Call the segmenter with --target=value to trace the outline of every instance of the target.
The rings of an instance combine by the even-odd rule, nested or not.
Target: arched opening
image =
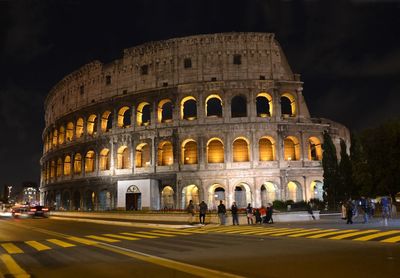
[[[261,117],[263,118],[267,117],[271,117],[273,112],[273,104],[271,95],[270,95],[267,93],[259,93],[257,96],[256,101],[257,117]]]
[[[62,176],[63,170],[63,162],[61,158],[58,158],[57,162],[56,177],[58,178]]]
[[[146,126],[150,125],[151,121],[151,113],[150,104],[146,102],[143,102],[139,104],[137,108],[137,125],[140,126]]]
[[[65,130],[64,126],[60,126],[59,130],[58,143],[60,145],[64,143],[65,139]]]
[[[234,200],[239,208],[243,208],[247,206],[247,204],[252,202],[250,187],[247,184],[243,183],[238,184],[240,185],[235,186],[234,195]]]
[[[210,209],[216,209],[220,203],[221,199],[226,205],[226,194],[225,190],[223,186],[219,184],[213,184],[209,189],[208,191],[209,195],[209,204],[208,204]]]
[[[99,163],[100,171],[105,171],[110,169],[110,154],[109,149],[105,148],[106,149],[102,149],[100,153],[100,159]]]
[[[261,187],[261,204],[266,207],[268,203],[273,203],[273,201],[277,199],[277,186],[271,182],[265,182]]]
[[[80,153],[76,153],[74,157],[74,174],[81,174],[82,170],[82,157]]]
[[[65,155],[64,162],[64,176],[69,176],[71,173],[71,158],[68,154],[66,157]]]
[[[259,160],[262,161],[271,161],[275,160],[275,153],[274,140],[270,137],[262,137],[259,141]]]
[[[247,101],[245,97],[240,95],[236,95],[238,96],[233,97],[231,101],[231,116],[232,118],[239,117],[247,117]]]
[[[126,210],[131,211],[136,210],[140,210],[141,208],[141,193],[137,186],[133,185],[132,185],[127,189],[126,196]]]
[[[122,146],[118,148],[117,153],[117,169],[126,169],[130,168],[129,154],[129,150],[127,146]]]
[[[127,106],[123,106],[125,107],[120,108],[118,112],[117,125],[118,127],[122,128],[126,128],[130,127],[131,123],[131,109]]]
[[[95,152],[92,150],[91,150],[87,152],[85,158],[85,173],[90,173],[94,172],[95,168]]]
[[[296,104],[295,99],[292,95],[288,93],[284,93],[281,97],[281,115],[284,117],[294,117],[296,114]]]
[[[196,185],[192,184],[193,185],[189,185],[183,188],[182,193],[182,208],[186,208],[190,201],[191,200],[193,201],[194,205],[198,205],[199,203],[199,189]]]
[[[289,161],[292,160],[299,160],[300,158],[300,147],[299,142],[297,138],[293,136],[289,136],[284,139],[284,159]]]
[[[95,192],[91,190],[87,190],[84,195],[84,206],[86,211],[94,211],[96,202],[96,196]]]
[[[60,210],[58,209],[62,208],[62,199],[61,192],[56,192],[55,197],[55,203],[54,203],[56,210]]]
[[[207,162],[210,163],[223,163],[224,161],[224,147],[222,142],[223,141],[218,138],[212,138],[214,139],[210,139],[207,144]]]
[[[292,181],[290,181],[287,185],[287,200],[292,200],[295,202],[301,201],[303,199],[302,197],[302,193],[301,186],[298,182]]]
[[[183,164],[197,164],[197,142],[191,139],[187,139],[189,140],[185,140],[182,145],[182,158]]]
[[[77,211],[81,210],[81,195],[79,191],[75,191],[73,195],[73,210],[79,210]]]
[[[322,149],[320,140],[316,137],[310,137],[309,140],[308,156],[309,160],[319,161],[322,160]]]
[[[247,140],[243,138],[237,138],[233,143],[233,162],[248,162],[249,160],[249,146]]]
[[[149,144],[145,143],[140,143],[142,144],[137,145],[136,149],[135,164],[136,168],[149,167],[151,163],[150,160],[150,149]]]
[[[191,96],[187,96],[189,97],[185,97],[181,102],[181,119],[188,120],[195,120],[197,117],[197,103],[195,98]]]
[[[206,98],[205,109],[206,107],[206,116],[209,117],[222,117],[222,100],[220,96],[215,94],[211,95]]]
[[[57,129],[54,129],[53,132],[53,137],[52,144],[53,146],[57,146],[58,140],[58,133]]]
[[[76,134],[76,138],[80,138],[82,136],[83,132],[83,125],[84,123],[83,118],[79,118],[77,121],[76,125],[76,129],[75,134]]]
[[[50,166],[51,164],[50,169],[50,177],[51,179],[55,178],[55,175],[56,165],[54,160],[52,160]]]
[[[98,198],[99,210],[103,211],[107,211],[111,209],[111,192],[110,192],[106,190],[101,190],[98,195],[99,196]]]
[[[167,123],[172,122],[173,114],[173,106],[171,100],[167,99],[163,99],[165,100],[161,100],[158,105],[158,122],[161,123]]]
[[[164,209],[173,209],[174,207],[174,191],[172,187],[170,186],[165,186],[162,191],[161,194],[161,208]]]
[[[89,116],[87,122],[87,134],[90,135],[96,135],[97,131],[97,116],[93,114]]]
[[[112,113],[110,111],[106,111],[102,114],[101,121],[101,131],[104,132],[109,132],[112,128]]]
[[[66,136],[66,140],[70,142],[73,140],[74,126],[75,125],[71,122],[69,122],[67,123]]]
[[[62,210],[70,210],[70,195],[69,191],[64,191],[62,195],[61,206]]]
[[[311,182],[311,196],[312,194],[313,198],[318,199],[322,201],[323,199],[323,191],[324,193],[323,186],[323,182],[322,182],[318,180],[315,180]]]
[[[158,164],[159,166],[163,166],[172,165],[173,163],[173,150],[172,143],[169,141],[164,141],[159,144],[158,153]]]

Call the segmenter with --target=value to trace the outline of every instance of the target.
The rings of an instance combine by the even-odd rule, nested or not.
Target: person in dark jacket
[[[239,225],[238,214],[238,208],[235,201],[234,203],[233,201],[233,203],[231,207],[232,219],[233,225]]]
[[[267,217],[267,223],[269,224],[273,224],[274,222],[272,217],[273,213],[273,206],[270,202],[267,207],[267,214],[266,219]]]
[[[220,200],[220,204],[218,206],[218,214],[220,222],[221,225],[225,225],[226,221],[225,222],[226,209],[225,205],[224,205],[222,200]]]
[[[250,203],[249,203],[246,209],[246,213],[247,219],[248,224],[253,224],[253,208],[252,208]]]
[[[350,199],[346,204],[346,217],[347,221],[346,224],[353,224],[352,218],[353,216],[353,208],[354,208],[352,203]]]
[[[208,208],[207,204],[203,201],[202,201],[199,206],[199,216],[200,224],[205,224],[205,219],[206,213],[208,209]]]
[[[262,222],[261,214],[259,209],[257,209],[259,208],[255,209],[254,214],[256,222],[256,224],[261,224]]]

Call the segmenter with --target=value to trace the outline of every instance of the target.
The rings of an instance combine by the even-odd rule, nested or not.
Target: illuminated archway
[[[234,96],[231,101],[231,116],[232,118],[239,117],[247,117],[247,101],[246,97],[241,95],[236,95],[238,96]]]
[[[299,160],[300,158],[300,148],[299,141],[296,137],[292,136],[289,136],[284,139],[284,159],[289,161],[292,160]]]
[[[112,128],[112,115],[110,111],[106,111],[102,114],[101,121],[101,131],[104,132],[109,132]]]
[[[129,150],[130,149],[126,146],[122,146],[118,148],[117,153],[117,169],[127,169],[130,167],[129,154],[130,156]]]
[[[267,206],[268,203],[273,203],[273,201],[277,199],[277,187],[274,183],[270,182],[265,182],[261,187],[261,202],[262,206]]]
[[[161,166],[172,165],[173,163],[173,150],[172,143],[169,141],[162,141],[164,142],[160,142],[158,149],[158,165]]]
[[[197,144],[195,140],[191,139],[186,139],[182,144],[182,160],[183,164],[197,164]]]
[[[174,207],[174,191],[172,187],[170,186],[165,186],[162,191],[161,194],[161,209],[173,209]]]
[[[208,203],[209,209],[216,209],[218,205],[219,205],[221,200],[223,201],[226,206],[226,191],[224,187],[220,184],[216,184],[218,183],[211,185],[208,190],[208,197],[209,195]]]
[[[281,95],[281,115],[284,117],[294,117],[296,114],[296,103],[295,99],[293,95],[289,93],[285,93]]]
[[[95,152],[92,150],[91,150],[87,152],[85,158],[85,173],[89,173],[94,172],[95,168]]]
[[[76,174],[80,174],[82,171],[82,157],[80,153],[76,153],[74,157],[74,173]]]
[[[196,185],[192,184],[193,185],[189,185],[183,188],[182,193],[182,208],[186,208],[190,201],[191,200],[193,201],[194,205],[198,205],[199,203],[199,189]]]
[[[195,120],[197,117],[197,103],[196,99],[192,96],[188,96],[184,98],[183,98],[181,102],[181,119],[188,120]]]
[[[308,156],[309,160],[314,160],[318,161],[322,160],[322,148],[320,140],[316,137],[310,137],[308,141]]]
[[[75,125],[71,122],[69,122],[67,123],[66,136],[66,140],[70,142],[73,140],[74,126]]]
[[[302,194],[302,190],[301,186],[298,182],[294,181],[290,181],[287,185],[287,200],[292,200],[295,202],[301,201],[303,199]]]
[[[59,127],[58,143],[59,145],[63,144],[65,139],[65,129],[63,125]]]
[[[57,162],[56,175],[57,178],[61,177],[63,172],[63,163],[62,158],[58,158]]]
[[[311,182],[310,187],[311,194],[312,198],[318,199],[322,201],[323,199],[323,192],[324,194],[323,186],[323,182],[322,182],[318,180],[315,180]]]
[[[136,156],[135,158],[136,162],[135,164],[137,168],[148,167],[150,166],[150,148],[148,143],[142,143],[136,146]]]
[[[151,121],[151,113],[150,104],[147,102],[143,102],[138,105],[136,114],[137,124],[139,126],[146,126],[150,125]]]
[[[205,101],[205,112],[207,117],[222,117],[223,110],[222,109],[222,100],[220,96],[216,94],[212,94],[207,97]]]
[[[64,167],[63,172],[64,176],[69,176],[71,173],[71,158],[68,154],[66,157],[65,155],[64,162]]]
[[[234,187],[234,200],[239,208],[243,208],[248,206],[247,205],[248,203],[252,203],[252,196],[251,192],[250,187],[248,184],[244,183],[240,183]]]
[[[97,116],[93,114],[89,116],[87,122],[87,134],[90,135],[95,135],[97,132]]]
[[[262,137],[259,141],[259,160],[262,161],[271,161],[275,160],[275,146],[273,138],[266,136],[267,137]]]
[[[77,121],[76,125],[76,129],[75,134],[76,134],[76,138],[80,138],[82,136],[83,132],[83,125],[84,123],[83,118],[79,118]]]
[[[126,128],[130,127],[131,123],[131,109],[127,106],[123,106],[125,107],[120,108],[118,112],[117,125],[118,127],[122,128]]]
[[[218,138],[213,138],[209,140],[207,144],[207,162],[210,163],[223,163],[224,161],[224,146],[222,140]]]
[[[57,129],[54,129],[53,132],[53,137],[52,144],[53,146],[57,146],[58,140],[58,133]]]
[[[249,145],[247,139],[246,139],[242,137],[238,137],[240,138],[236,138],[233,143],[233,162],[248,162],[249,160]]]
[[[173,114],[173,108],[172,101],[169,99],[164,99],[159,102],[158,107],[157,116],[159,124],[160,123],[167,123],[172,122]]]
[[[54,160],[52,160],[50,164],[50,177],[51,179],[55,178],[56,165]]]
[[[105,148],[106,149],[102,149],[100,153],[100,158],[99,165],[100,171],[105,171],[110,169],[110,154],[109,149]]]
[[[264,118],[267,117],[271,117],[273,114],[273,103],[271,95],[267,93],[263,92],[264,93],[259,93],[256,98],[256,102],[257,116],[260,117]]]

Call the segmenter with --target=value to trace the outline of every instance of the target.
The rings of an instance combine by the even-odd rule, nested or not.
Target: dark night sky
[[[0,121],[1,125],[0,148],[0,185],[9,184],[17,185],[28,180],[39,182],[40,167],[39,162],[42,151],[41,133],[44,126],[43,101],[50,88],[68,73],[95,59],[105,62],[121,57],[123,49],[145,42],[195,34],[238,31],[273,32],[282,46],[293,71],[301,74],[305,83],[303,92],[312,116],[328,118],[343,123],[355,131],[376,125],[394,117],[399,117],[400,91],[400,1],[370,0],[261,1],[173,0],[157,1],[153,0],[133,1],[54,1],[40,0],[34,1],[0,0]]]

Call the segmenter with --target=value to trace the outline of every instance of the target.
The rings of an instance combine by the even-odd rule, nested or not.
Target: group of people
[[[245,210],[247,219],[247,224],[251,225],[255,223],[258,224],[272,224],[273,222],[272,213],[273,215],[273,206],[269,203],[266,207],[262,206],[261,208],[253,208],[250,203],[249,203]],[[221,201],[217,208],[217,212],[220,224],[225,226],[226,222],[226,218],[227,210],[225,205],[221,199]],[[239,225],[239,209],[236,203],[237,202],[233,202],[230,209],[232,217],[232,225]],[[207,204],[203,200],[199,205],[199,224],[205,224],[205,217],[208,210]],[[194,223],[195,210],[195,206],[192,200],[190,200],[186,210],[189,214],[189,223],[192,224]]]

